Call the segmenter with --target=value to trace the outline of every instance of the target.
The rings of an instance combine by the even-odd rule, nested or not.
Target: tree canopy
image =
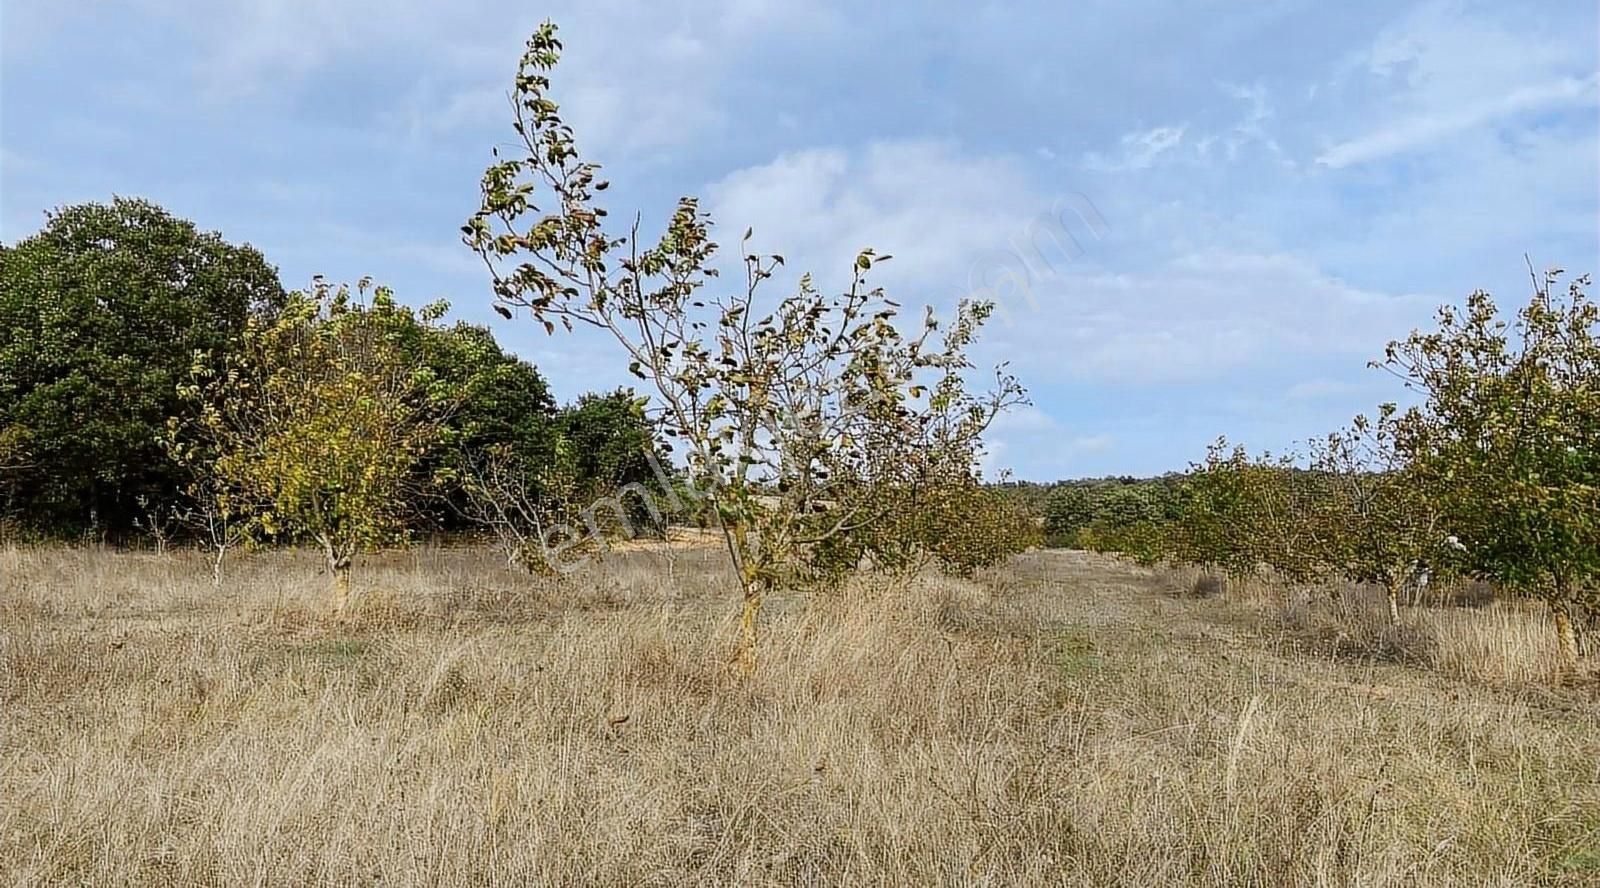
[[[264,505],[215,477],[216,443],[204,434],[203,412],[223,408],[220,398],[250,399],[217,384],[249,358],[260,371],[265,331],[297,329],[312,343],[357,320],[382,322],[386,361],[431,380],[429,391],[450,393],[450,409],[435,416],[435,441],[406,463],[404,532],[474,530],[461,473],[491,451],[511,454],[533,497],[609,494],[611,486],[649,480],[651,432],[628,393],[582,394],[563,409],[535,365],[503,349],[487,327],[460,322],[448,325],[386,297],[346,299],[343,309],[330,310],[335,288],[317,282],[309,293],[287,294],[270,263],[253,247],[235,245],[145,200],[118,198],[107,204],[72,205],[50,214],[42,231],[0,251],[0,529],[33,537],[133,540],[150,533],[190,534],[225,552]],[[327,434],[353,431],[364,414],[347,405],[319,413]],[[336,394],[356,379],[355,370],[323,354],[322,368],[349,377],[329,382]],[[407,390],[405,409],[427,408],[420,390]],[[539,489],[539,477],[569,479],[561,491]],[[307,371],[279,359],[276,372]],[[206,380],[207,397],[196,397],[195,381]]]
[[[167,419],[181,409],[176,388],[188,376],[195,352],[221,356],[232,348],[251,314],[274,312],[285,298],[274,268],[252,246],[231,244],[145,200],[118,198],[107,204],[79,204],[50,214],[43,230],[0,253],[0,439],[13,452],[0,484],[15,520],[35,532],[126,534],[146,510],[167,502],[186,479],[163,451],[162,435]]]

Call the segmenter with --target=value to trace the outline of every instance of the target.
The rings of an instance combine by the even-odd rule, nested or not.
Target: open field
[[[1552,689],[1553,635],[1539,612],[1512,606],[1407,612],[1411,633],[1386,633],[1357,600],[1339,620],[1325,608],[1259,594],[1203,600],[1177,596],[1186,578],[1072,552],[1034,553],[975,580],[862,578],[840,594],[777,600],[769,610],[760,673],[743,681],[724,666],[735,637],[736,593],[710,550],[630,551],[566,585],[508,574],[487,550],[431,549],[389,557],[356,572],[364,596],[346,621],[321,613],[326,587],[312,556],[278,552],[241,558],[217,592],[199,556],[0,548],[0,881],[19,884],[806,884],[1591,885],[1600,883],[1600,701],[1593,687]]]

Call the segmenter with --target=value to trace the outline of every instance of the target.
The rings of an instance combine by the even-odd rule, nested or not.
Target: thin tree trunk
[[[1579,653],[1577,636],[1570,605],[1564,602],[1553,607],[1555,623],[1558,637],[1558,645],[1561,669],[1564,675],[1571,676],[1577,674],[1579,667]]]
[[[758,663],[759,637],[759,621],[764,599],[764,585],[758,580],[745,582],[740,623],[740,640],[735,661],[741,672],[747,676],[752,675],[756,670]]]
[[[1398,625],[1400,621],[1399,601],[1400,591],[1400,582],[1391,580],[1386,586],[1387,603],[1390,625]]]
[[[336,612],[344,615],[349,604],[351,591],[350,566],[349,561],[345,561],[332,567],[332,586]]]
[[[734,566],[741,584],[742,600],[739,643],[733,660],[743,674],[747,676],[754,674],[758,664],[759,634],[759,621],[764,599],[766,581],[759,567],[751,557],[747,527],[741,522],[725,530]]]
[[[322,541],[327,565],[331,578],[331,588],[335,611],[339,614],[344,614],[349,604],[351,589],[350,572],[352,558],[333,543],[331,539],[324,537]]]
[[[334,546],[333,539],[323,536],[317,540],[322,542],[322,553],[328,562],[328,574],[330,574],[334,613],[343,614],[350,605],[350,553],[338,546]]]

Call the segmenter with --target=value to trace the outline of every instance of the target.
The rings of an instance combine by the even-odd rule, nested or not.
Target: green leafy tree
[[[643,408],[645,401],[626,388],[605,394],[587,394],[559,412],[556,423],[560,439],[569,450],[577,496],[591,505],[617,496],[618,518],[627,518],[626,535],[631,536],[643,528],[657,534],[666,531],[660,515],[651,513],[651,501],[640,495],[624,496],[623,491],[632,492],[655,481],[652,460],[661,461],[655,434]]]
[[[1586,293],[1588,278],[1578,278],[1561,294],[1559,270],[1535,280],[1533,298],[1511,319],[1505,319],[1488,293],[1472,293],[1463,309],[1441,308],[1436,331],[1418,332],[1389,346],[1384,364],[1421,395],[1423,403],[1397,418],[1397,446],[1436,493],[1472,569],[1506,586],[1547,600],[1554,613],[1562,659],[1570,671],[1578,668],[1577,616],[1595,604],[1596,577],[1600,574],[1600,336],[1600,311]]]
[[[1238,581],[1255,574],[1262,560],[1262,545],[1255,535],[1256,509],[1253,479],[1256,469],[1244,447],[1230,446],[1224,438],[1209,446],[1204,460],[1193,467],[1179,489],[1178,517],[1173,530],[1172,542],[1175,559],[1210,572],[1221,572]]]
[[[1051,491],[1045,502],[1045,525],[1048,538],[1052,545],[1074,547],[1083,544],[1080,536],[1096,519],[1095,498],[1089,487],[1081,484],[1061,484]]]
[[[968,476],[938,486],[915,507],[923,525],[920,534],[931,557],[944,571],[961,576],[969,576],[978,570],[1001,564],[1014,555],[1042,545],[1044,540],[1041,525],[1024,506],[988,485],[981,484],[976,477]]]
[[[1399,600],[1403,589],[1449,569],[1455,557],[1454,538],[1446,533],[1435,493],[1416,469],[1396,447],[1396,407],[1386,404],[1376,420],[1358,416],[1349,429],[1331,434],[1314,453],[1311,466],[1323,481],[1323,497],[1312,506],[1316,514],[1311,518],[1323,527],[1323,556],[1344,578],[1357,583],[1378,585],[1385,590],[1391,624],[1400,622]]]
[[[0,540],[16,532],[18,485],[15,481],[32,466],[28,448],[28,430],[20,426],[0,427]]]
[[[879,569],[910,574],[929,565],[958,576],[967,576],[1043,543],[1042,527],[1024,505],[984,482],[971,471],[955,471],[942,475],[923,473],[904,481],[879,485],[873,494],[877,501],[877,519],[851,533],[834,535],[816,545],[808,559],[812,579],[835,585],[863,563]]]
[[[1237,581],[1253,575],[1264,565],[1291,586],[1317,585],[1331,572],[1329,531],[1320,518],[1326,495],[1326,480],[1321,473],[1298,469],[1293,457],[1262,454],[1258,458],[1220,438],[1178,487],[1173,509],[1174,516],[1167,543],[1172,558],[1210,572],[1221,571]]]
[[[664,433],[683,450],[691,474],[710,497],[743,593],[738,662],[747,670],[755,669],[759,618],[765,594],[832,539],[863,530],[882,517],[891,499],[880,493],[924,473],[943,474],[947,462],[974,459],[975,443],[997,411],[1021,399],[1020,386],[1001,372],[994,391],[974,395],[964,388],[967,349],[992,308],[964,304],[941,341],[930,340],[938,324],[930,317],[916,336],[906,337],[896,328],[897,306],[867,280],[874,263],[885,260],[867,249],[857,257],[847,291],[827,298],[806,275],[794,292],[766,311],[758,293],[784,260],[748,252],[749,231],[741,245],[744,285],[725,297],[705,292],[716,272],[709,220],[693,198],[682,198],[659,240],[642,240],[637,222],[620,232],[609,229],[599,195],[607,186],[596,165],[583,160],[548,91],[561,48],[553,25],[545,24],[530,39],[513,88],[519,156],[495,162],[482,177],[482,205],[464,227],[465,239],[492,269],[499,310],[509,317],[519,310],[530,314],[548,330],[580,325],[602,331],[618,344],[633,373],[652,386]]]
[[[1144,565],[1157,563],[1169,556],[1170,542],[1169,527],[1176,513],[1176,496],[1168,485],[1159,479],[1098,488],[1091,496],[1091,521],[1079,530],[1079,541],[1092,550],[1121,553]]]
[[[431,306],[418,315],[395,303],[387,288],[372,289],[370,306],[356,302],[346,287],[334,288],[319,280],[309,293],[295,294],[280,314],[253,322],[245,333],[243,348],[223,371],[211,373],[202,361],[185,393],[200,410],[193,435],[212,479],[211,493],[226,500],[218,508],[245,521],[256,537],[315,542],[323,552],[340,611],[349,603],[351,561],[361,550],[404,542],[415,502],[422,496],[416,467],[439,442],[443,420],[460,397],[429,368],[412,363],[404,340],[417,325],[430,325],[445,311],[442,305]],[[362,280],[357,293],[366,297],[370,286]]]
[[[1259,560],[1271,568],[1276,576],[1293,587],[1305,588],[1320,585],[1334,573],[1336,565],[1331,556],[1335,549],[1335,535],[1340,530],[1321,519],[1329,499],[1327,474],[1298,469],[1295,457],[1265,454],[1246,468],[1244,478],[1249,524]]]
[[[532,364],[504,351],[487,328],[461,323],[451,326],[436,326],[401,314],[394,321],[407,327],[403,338],[408,362],[433,374],[436,388],[452,393],[453,407],[440,426],[440,442],[417,465],[416,489],[433,491],[423,508],[427,526],[456,531],[475,523],[471,492],[464,489],[467,475],[482,469],[492,451],[495,463],[503,469],[512,465],[542,466],[554,461],[560,430],[557,410],[546,380]]]
[[[128,533],[145,513],[168,510],[188,478],[163,448],[166,420],[180,409],[176,388],[188,375],[196,351],[220,361],[235,347],[251,313],[270,313],[282,303],[283,293],[274,270],[253,247],[232,245],[147,201],[118,198],[109,203],[68,206],[49,215],[43,230],[0,252],[0,439],[27,446],[27,455],[0,476],[0,496],[34,532],[63,535],[92,531],[115,535]]]

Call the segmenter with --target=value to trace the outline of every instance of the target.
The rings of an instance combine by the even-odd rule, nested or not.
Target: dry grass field
[[[25,885],[895,884],[914,885],[1600,885],[1600,701],[1593,687],[1552,688],[1553,645],[1542,615],[1513,606],[1410,611],[1405,633],[1384,631],[1358,596],[1334,606],[1260,593],[1202,600],[1178,595],[1188,579],[1077,553],[1033,553],[976,580],[863,578],[838,594],[778,600],[770,610],[760,673],[743,681],[724,666],[735,635],[735,594],[710,551],[629,551],[565,585],[513,575],[488,551],[437,548],[386,557],[357,571],[363,598],[347,620],[329,618],[313,556],[279,552],[241,558],[216,592],[200,556],[0,548],[0,882]]]

